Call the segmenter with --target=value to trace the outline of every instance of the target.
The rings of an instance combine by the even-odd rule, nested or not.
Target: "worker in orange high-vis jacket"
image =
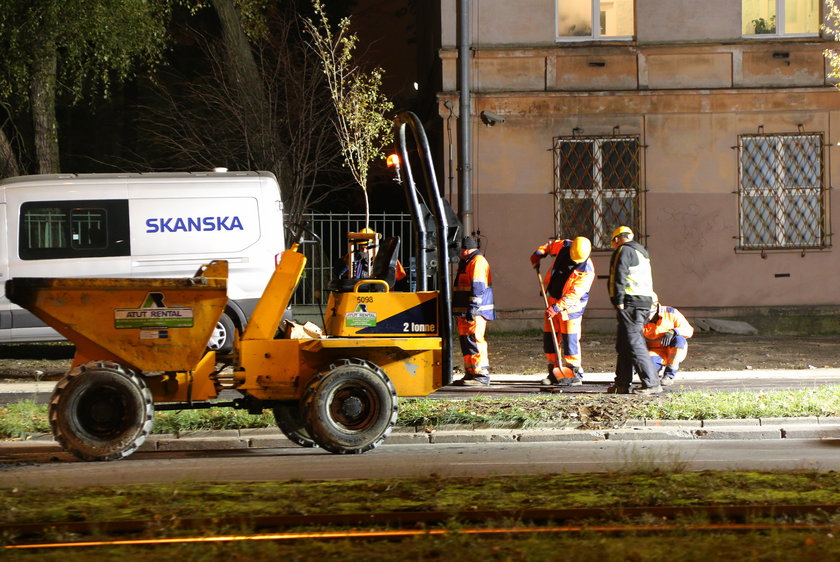
[[[662,371],[660,382],[661,386],[669,386],[673,384],[681,363],[687,355],[687,340],[693,336],[694,329],[679,310],[673,307],[665,306],[658,302],[658,298],[655,292],[653,298],[653,304],[648,319],[643,328],[643,332],[651,359],[658,371]]]
[[[545,385],[577,386],[582,384],[583,372],[580,342],[581,336],[582,319],[589,297],[589,292],[595,278],[594,266],[590,258],[591,242],[587,237],[577,237],[573,239],[552,240],[537,248],[530,258],[532,266],[539,272],[541,259],[549,256],[554,257],[553,265],[546,274],[544,283],[548,304],[544,317],[543,349],[548,362],[548,377],[541,382]],[[558,379],[555,374],[555,367],[568,366],[574,373],[574,377]],[[554,339],[555,334],[562,338],[562,357],[557,357]]]
[[[463,238],[461,246],[460,259],[455,280],[452,309],[457,322],[460,344],[464,359],[465,377],[452,383],[459,386],[478,386],[490,384],[488,346],[485,337],[486,323],[495,319],[494,303],[491,274],[489,264],[480,251],[476,239],[468,236]]]

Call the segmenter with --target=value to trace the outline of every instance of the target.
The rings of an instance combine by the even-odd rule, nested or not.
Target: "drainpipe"
[[[472,54],[470,48],[470,0],[458,0],[458,70],[459,104],[458,132],[459,210],[458,216],[463,227],[463,235],[471,235],[473,231],[472,224],[472,201],[471,178],[472,162],[471,153],[471,100],[470,67]]]

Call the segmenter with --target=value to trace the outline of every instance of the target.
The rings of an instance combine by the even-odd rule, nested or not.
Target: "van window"
[[[44,201],[24,203],[21,207],[19,243],[19,256],[24,260],[119,256],[130,255],[128,204],[126,200],[96,200],[92,201]]]

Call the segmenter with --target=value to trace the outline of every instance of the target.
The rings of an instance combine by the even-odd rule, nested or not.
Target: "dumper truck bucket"
[[[143,371],[192,371],[205,353],[205,347],[226,305],[228,265],[226,261],[215,261],[201,267],[193,278],[17,278],[6,281],[5,291],[9,300],[28,310],[76,345],[76,363],[85,360],[111,359]]]

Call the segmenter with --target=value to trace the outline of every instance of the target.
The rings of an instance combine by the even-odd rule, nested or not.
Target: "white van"
[[[232,348],[233,328],[242,329],[267,283],[284,248],[283,208],[276,177],[268,172],[223,172],[195,173],[89,174],[34,175],[0,180],[0,286],[14,277],[183,277],[193,275],[202,264],[221,259],[229,261],[228,305],[208,346],[225,354]],[[0,343],[62,340],[58,333],[44,325],[30,313],[9,302],[4,293],[0,299]]]

